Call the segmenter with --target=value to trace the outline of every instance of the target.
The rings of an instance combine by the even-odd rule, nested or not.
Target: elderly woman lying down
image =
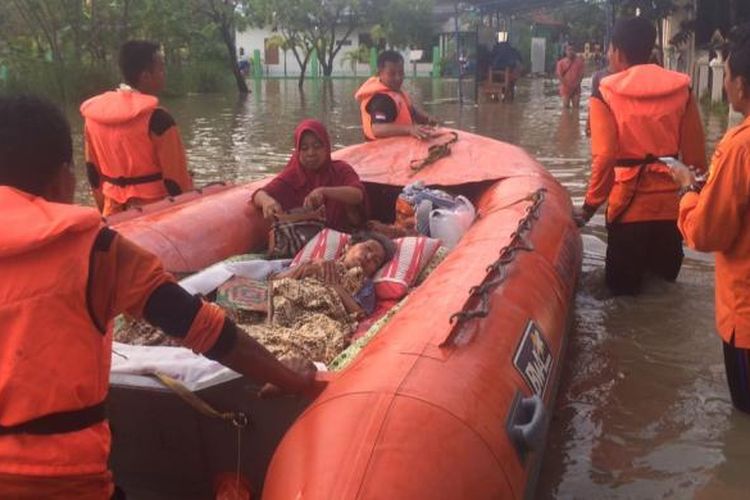
[[[241,327],[277,356],[307,356],[311,359],[328,363],[346,347],[359,319],[372,313],[376,305],[376,300],[372,278],[378,269],[392,258],[396,247],[390,239],[378,233],[360,232],[353,235],[341,257],[335,260],[307,262],[287,269],[269,278],[268,289],[268,315],[265,323],[247,322],[248,315],[238,314],[236,320]],[[139,345],[169,345],[169,339],[160,332],[149,331],[140,325],[131,322],[116,331],[116,341]]]

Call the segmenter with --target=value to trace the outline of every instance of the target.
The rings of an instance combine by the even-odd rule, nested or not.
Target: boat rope
[[[469,297],[461,311],[455,313],[450,317],[450,321],[453,326],[452,330],[447,339],[451,340],[461,324],[475,318],[486,317],[489,312],[489,305],[491,292],[506,280],[509,274],[509,267],[520,252],[533,251],[533,246],[527,239],[535,221],[539,219],[540,209],[545,199],[546,189],[541,187],[527,197],[531,204],[526,208],[524,217],[519,220],[517,228],[511,235],[511,241],[501,249],[498,259],[487,267],[487,273],[481,284],[471,288]]]
[[[244,428],[249,424],[249,420],[246,414],[242,412],[220,412],[194,393],[179,381],[163,373],[155,372],[154,376],[160,380],[163,384],[174,392],[195,410],[204,415],[209,417],[216,418],[229,422],[238,429]]]
[[[194,409],[200,413],[206,416],[223,420],[230,423],[234,426],[237,432],[236,460],[235,475],[235,491],[240,492],[241,470],[241,454],[242,432],[249,424],[249,420],[246,414],[242,412],[221,412],[212,407],[211,405],[199,397],[179,381],[165,374],[158,372],[152,374]]]
[[[241,477],[241,469],[242,433],[244,426],[235,425],[237,433],[236,457],[235,478],[235,495],[239,496],[240,491]]]
[[[458,133],[451,131],[444,135],[452,135],[451,139],[446,142],[430,145],[428,149],[427,157],[420,159],[415,159],[410,162],[410,168],[412,171],[412,175],[420,171],[424,168],[451,154],[451,146],[458,141]]]

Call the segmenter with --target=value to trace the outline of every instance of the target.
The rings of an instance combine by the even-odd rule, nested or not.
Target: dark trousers
[[[733,404],[737,409],[746,413],[750,413],[750,350],[736,347],[734,344],[734,335],[729,343],[723,342],[724,357],[727,380]]]
[[[679,273],[684,255],[682,245],[682,238],[675,221],[643,221],[645,222],[615,223],[608,225],[608,243],[605,270],[605,280],[607,285],[615,295],[633,295],[639,293],[645,274],[653,274],[668,281],[674,281]]]

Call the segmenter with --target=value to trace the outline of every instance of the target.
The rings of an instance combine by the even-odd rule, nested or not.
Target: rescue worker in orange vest
[[[315,367],[300,360],[283,363],[241,330],[217,307],[185,292],[163,268],[157,258],[103,225],[97,210],[71,205],[75,184],[72,162],[72,141],[66,117],[52,104],[33,97],[0,97],[0,260],[0,426],[0,497],[16,499],[57,499],[98,500],[111,498],[114,489],[107,463],[111,440],[105,412],[113,336],[109,328],[115,316],[124,312],[152,323],[194,350],[256,380],[269,382],[286,391],[297,392],[312,388]]]
[[[185,150],[174,118],[159,103],[157,96],[163,90],[165,83],[165,63],[158,44],[146,41],[128,41],[120,48],[119,63],[124,82],[117,90],[103,93],[84,102],[79,109],[85,120],[85,154],[88,178],[98,205],[104,216],[185,192],[193,187],[192,178],[188,171]]]
[[[750,223],[747,213],[750,202],[750,23],[735,30],[730,37],[729,57],[725,63],[724,89],[732,108],[744,116],[744,120],[740,125],[729,130],[716,148],[705,184],[684,166],[673,166],[675,178],[685,193],[681,199],[678,224],[688,246],[700,251],[715,252],[715,278],[716,328],[723,341],[725,367],[732,400],[735,407],[746,413],[750,413]]]
[[[615,295],[639,293],[645,274],[650,273],[669,281],[676,280],[683,258],[682,239],[676,225],[679,198],[678,188],[665,164],[658,157],[680,157],[700,171],[705,171],[705,140],[701,119],[687,76],[648,63],[656,38],[656,31],[652,23],[643,18],[619,19],[614,28],[608,55],[612,74],[601,81],[598,94],[593,95],[590,103],[592,168],[584,204],[575,214],[578,223],[583,226],[604,202],[608,201],[606,216],[608,239],[605,269],[606,284]]]
[[[378,74],[370,78],[356,91],[355,96],[360,105],[363,132],[367,140],[397,136],[412,136],[422,140],[429,139],[435,135],[434,125],[438,122],[418,108],[414,106],[409,96],[402,88],[404,77],[404,60],[401,54],[392,50],[387,50],[379,54],[377,62]]]

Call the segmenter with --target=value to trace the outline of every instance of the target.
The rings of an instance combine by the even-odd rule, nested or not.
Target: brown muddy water
[[[689,252],[676,284],[653,283],[637,298],[610,298],[602,284],[606,234],[603,217],[598,214],[583,231],[585,255],[565,367],[537,491],[537,498],[750,498],[750,419],[732,410],[724,376],[721,345],[713,327],[713,261],[709,256]],[[232,95],[192,96],[166,102],[181,128],[197,184],[220,180],[240,182],[278,171],[285,164],[292,147],[292,132],[299,119],[316,116],[328,125],[336,148],[361,141],[357,107],[352,97],[358,80],[308,81],[302,94],[293,80],[254,81],[253,93],[244,100]],[[522,146],[548,168],[570,192],[575,203],[581,204],[588,175],[589,142],[584,133],[587,111],[562,110],[553,80],[527,79],[520,83],[515,103],[457,104],[455,82],[420,80],[405,83],[418,102],[447,125]],[[726,120],[713,114],[705,117],[710,150],[723,133]],[[80,202],[91,203],[81,174],[78,197]],[[71,111],[76,138],[80,138],[80,119]],[[473,85],[466,84],[466,93],[473,97]]]

